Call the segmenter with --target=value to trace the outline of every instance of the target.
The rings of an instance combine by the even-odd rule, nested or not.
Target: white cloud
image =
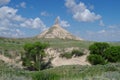
[[[44,11],[39,14],[42,16],[50,16],[50,14],[48,12]]]
[[[101,20],[100,19],[99,25],[101,26],[105,26],[104,22]]]
[[[18,29],[8,29],[10,30],[2,31],[1,31],[0,35],[1,35],[5,37],[22,37],[26,34],[25,33]]]
[[[22,8],[26,8],[26,4],[27,3],[23,2],[21,3],[20,4],[20,5]]]
[[[88,36],[84,36],[84,38],[90,40],[103,41],[120,41],[120,27],[119,29],[120,26],[116,26],[116,29],[115,27],[113,28],[107,28],[102,30],[96,31],[87,31],[85,35],[86,35]]]
[[[105,30],[102,30],[98,31],[98,33],[105,33],[107,31]]]
[[[11,1],[9,0],[0,0],[0,6],[3,5],[5,5],[9,3]]]
[[[62,27],[69,27],[71,25],[67,22],[69,21],[63,20],[61,20],[60,16],[58,16],[59,22]]]
[[[25,18],[20,15],[19,15],[17,13],[18,10],[10,7],[4,6],[0,8],[0,31],[1,31],[0,35],[4,36],[2,34],[4,34],[4,35],[8,33],[8,35],[12,35],[12,34],[15,34],[18,35],[18,36],[21,35],[20,33],[22,33],[21,30],[18,30],[18,28],[22,28],[25,27],[29,29],[40,29],[41,31],[46,29],[46,25],[41,21],[41,19],[37,17],[37,18],[32,19],[32,18]],[[19,35],[18,35],[19,32]]]
[[[0,27],[0,31],[7,30],[9,29],[5,27]]]
[[[60,24],[61,24],[61,26],[65,27],[69,27],[70,25],[67,21],[63,20],[62,20]]]
[[[33,29],[37,28],[41,28],[41,30],[42,30],[46,29],[46,25],[42,22],[40,18],[36,17],[38,18],[32,19],[26,19],[25,22],[21,23],[20,26],[22,27],[24,27],[35,28]]]
[[[22,2],[18,4],[15,6],[18,8],[22,7],[20,8],[26,8],[26,2]]]
[[[4,6],[0,8],[0,18],[3,22],[3,20],[9,21],[12,20],[13,21],[24,21],[24,18],[23,18],[19,15],[16,14],[18,10],[16,9],[11,8],[6,6]],[[10,20],[9,20],[9,19],[10,19]]]
[[[109,25],[108,28],[113,29],[120,29],[120,25]]]
[[[85,22],[92,22],[96,20],[98,20],[102,17],[100,15],[96,14],[93,12],[92,12],[88,9],[87,9],[86,5],[82,2],[81,1],[78,5],[75,1],[76,0],[66,0],[65,6],[69,9],[70,9],[73,15],[73,18],[78,21]]]

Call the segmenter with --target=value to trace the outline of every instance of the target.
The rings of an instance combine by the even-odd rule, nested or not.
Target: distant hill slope
[[[73,35],[66,30],[62,28],[59,24],[59,22],[57,18],[56,21],[54,25],[52,27],[38,35],[37,38],[52,38],[65,39],[79,40],[84,40],[80,38]]]

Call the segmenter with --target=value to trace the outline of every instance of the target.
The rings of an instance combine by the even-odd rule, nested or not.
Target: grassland
[[[55,48],[62,48],[75,47],[84,48],[88,48],[90,44],[94,43],[89,41],[84,41],[70,40],[55,39],[46,39],[42,38],[44,39],[30,38],[24,38],[18,39],[4,38],[0,38],[0,54],[5,54],[5,57],[7,52],[7,54],[12,51],[15,55],[19,55],[20,53],[24,51],[23,47],[25,43],[32,43],[37,41],[49,43],[50,47]]]
[[[89,46],[90,45],[95,42],[91,41],[85,41],[71,40],[56,39],[46,39],[42,38],[44,39],[30,38],[21,38],[17,39],[5,38],[0,38],[0,49],[6,49],[10,50],[8,49],[18,50],[22,50],[23,49],[23,45],[26,43],[32,43],[38,41],[42,42],[46,42],[50,44],[50,47],[59,48],[73,47],[88,48]],[[111,45],[116,46],[120,45],[120,42],[109,42]]]
[[[62,66],[55,68],[46,70],[34,74],[41,75],[45,74],[44,77],[47,73],[48,76],[50,74],[55,75],[53,79],[49,79],[52,80],[119,80],[120,72],[119,73],[120,69],[120,63],[118,63],[114,64],[101,65],[93,66],[84,66],[76,65],[66,66]],[[39,80],[43,80],[41,79],[36,79]]]
[[[66,66],[62,66],[54,68],[52,68],[45,70],[37,72],[35,72],[25,71],[20,69],[14,68],[10,66],[9,65],[4,63],[5,62],[0,61],[0,80],[120,80],[120,63],[114,63],[105,65],[89,66],[72,65]],[[0,54],[5,53],[7,51],[16,51],[19,55],[22,50],[23,52],[23,47],[25,43],[32,43],[37,41],[46,42],[50,44],[50,47],[56,48],[60,48],[75,47],[84,48],[88,49],[89,45],[90,45],[95,42],[89,41],[82,41],[70,40],[52,39],[44,39],[28,38],[16,39],[4,38],[0,38]],[[117,46],[119,45],[120,47],[120,42],[110,42],[109,41],[110,45]]]
[[[87,41],[82,41],[72,40],[68,40],[54,39],[39,39],[33,38],[19,39],[10,39],[2,38],[4,39],[0,39],[0,48],[9,49],[22,49],[23,45],[26,43],[30,43],[38,41],[45,42],[49,43],[51,47],[59,48],[72,47],[79,47],[88,48],[88,46],[93,42]]]
[[[11,66],[10,67],[7,63],[6,65],[3,61],[0,61],[0,80],[32,80],[32,78],[27,74],[28,73],[24,71],[16,68],[16,69]]]
[[[19,69],[14,69],[9,66],[8,66],[2,62],[0,62],[1,66],[0,64],[0,80],[120,80],[120,63],[112,63],[105,65],[88,66],[72,65],[66,66],[62,66],[54,68],[47,69],[42,71],[36,71],[32,72],[28,71],[24,71]]]

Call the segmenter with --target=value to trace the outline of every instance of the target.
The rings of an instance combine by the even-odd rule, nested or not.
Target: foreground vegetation
[[[32,78],[35,80],[119,80],[120,72],[119,73],[120,69],[120,63],[117,63],[115,64],[100,65],[94,66],[83,66],[75,65],[67,66],[63,66],[51,69],[46,70],[39,72],[33,73],[34,77]],[[39,76],[42,75],[42,77]],[[48,77],[50,78],[47,78]]]
[[[1,66],[0,67],[0,80],[119,80],[120,78],[120,63],[112,63],[104,65],[86,66],[74,65],[65,66],[55,67],[57,68],[52,68],[40,71],[36,71],[30,72],[32,71],[26,71],[5,67],[6,66],[5,64]],[[0,63],[3,64],[3,62]]]
[[[110,47],[113,46],[119,46],[120,44],[120,42],[117,42],[113,43],[108,43],[111,45],[106,47],[104,46],[106,50],[103,50],[99,52],[99,49],[98,51],[99,53],[95,53],[95,54],[91,51],[92,58],[94,57],[93,61],[94,60],[98,59],[98,62],[100,59],[101,63],[103,61],[107,62],[109,63],[107,64],[103,65],[85,66],[76,65],[62,66],[54,68],[51,68],[43,70],[38,71],[32,71],[22,70],[17,68],[13,68],[13,67],[7,64],[6,64],[2,61],[0,61],[0,80],[119,80],[120,78],[120,67],[119,56],[116,57],[116,55],[117,55],[120,53],[116,54],[114,59],[112,61],[112,57],[111,56],[114,56],[112,53],[117,52],[119,52],[118,48],[114,47]],[[90,49],[89,45],[93,44],[93,42],[87,41],[82,41],[68,40],[52,39],[46,40],[48,39],[38,39],[34,38],[20,39],[14,39],[0,38],[0,54],[3,54],[8,57],[13,58],[15,56],[19,56],[22,51],[24,50],[23,46],[27,43],[33,43],[38,41],[45,42],[49,43],[49,46],[55,48],[62,48],[73,47],[77,47],[81,48]],[[62,55],[62,57],[68,57],[68,59],[70,54],[70,57],[74,55],[75,56],[80,56],[84,54],[79,51],[74,51],[67,55]],[[16,55],[13,55],[13,56],[9,55],[9,51],[16,51],[14,52],[15,53],[11,52]],[[36,52],[34,52],[35,51],[31,49],[37,49],[35,48],[30,49],[35,53],[31,55],[36,56],[36,60],[37,59]],[[110,63],[108,62],[113,62],[117,59],[116,63]],[[37,68],[36,65],[34,64],[34,65],[36,68],[38,70],[39,70],[37,65]],[[35,58],[32,59],[30,58],[31,62],[30,60],[31,63]],[[109,56],[108,56],[110,52],[112,52],[110,56]],[[103,53],[106,53],[106,55],[103,55]],[[32,53],[30,52],[24,52],[27,53]],[[34,61],[34,63],[37,62],[38,61]],[[100,53],[101,55],[97,55]],[[96,48],[95,51],[97,51]],[[95,48],[97,47],[92,47]],[[42,49],[44,49],[43,47]]]
[[[14,67],[7,65],[9,64],[6,64],[2,61],[0,61],[0,80],[32,80],[32,78],[28,75],[27,71],[19,70],[21,69],[13,68]]]

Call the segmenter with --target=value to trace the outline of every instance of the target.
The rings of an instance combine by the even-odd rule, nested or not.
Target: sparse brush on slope
[[[79,50],[72,50],[72,52],[68,52],[60,54],[60,57],[69,59],[73,57],[74,56],[75,57],[79,57],[85,54],[81,51]]]

